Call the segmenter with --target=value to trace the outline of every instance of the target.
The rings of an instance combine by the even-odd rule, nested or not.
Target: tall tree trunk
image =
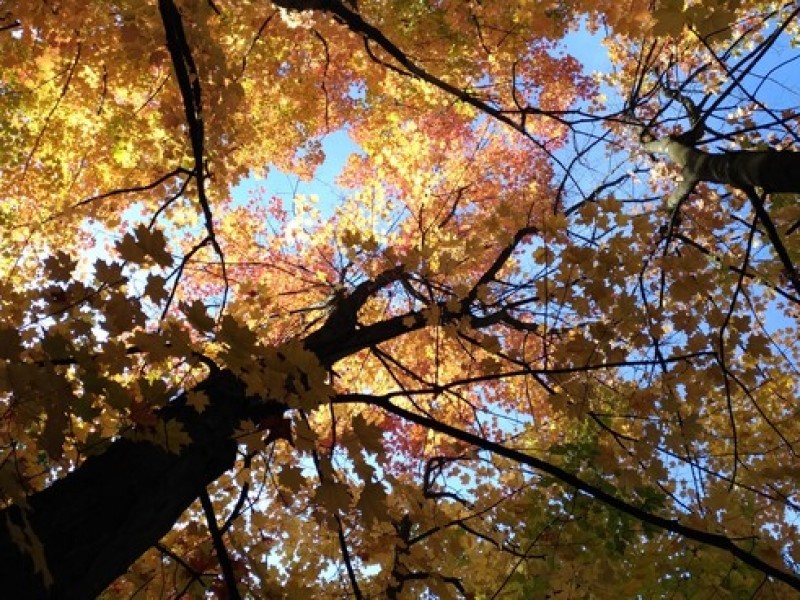
[[[169,452],[154,443],[118,439],[103,453],[89,458],[75,471],[29,498],[30,507],[23,515],[44,545],[46,563],[55,583],[46,590],[40,573],[36,573],[31,557],[21,551],[7,534],[0,537],[0,571],[17,598],[87,599],[98,595],[130,566],[136,559],[169,531],[177,520],[205,487],[234,465],[237,445],[231,436],[234,426],[242,419],[283,413],[285,407],[277,403],[267,404],[246,398],[244,385],[228,371],[218,371],[197,388],[208,394],[211,405],[200,415],[186,405],[182,397],[162,413],[160,425],[177,418],[191,436],[192,442],[178,453]],[[15,505],[0,513],[0,522],[4,528],[9,520],[19,526],[23,524],[22,510]]]
[[[279,400],[247,397],[245,384],[228,370],[216,370],[195,390],[204,392],[210,400],[209,406],[200,414],[186,404],[183,394],[159,413],[159,427],[173,420],[180,421],[192,442],[178,453],[171,453],[152,443],[118,439],[103,453],[90,457],[76,470],[29,498],[30,508],[24,511],[15,505],[0,512],[0,559],[0,574],[6,582],[13,582],[18,598],[50,598],[82,600],[96,596],[125,571],[137,558],[166,534],[204,488],[234,466],[237,444],[232,435],[237,425],[247,419],[257,422],[265,418],[281,415],[289,408]],[[329,367],[338,360],[360,350],[422,327],[425,321],[421,314],[416,313],[357,328],[357,313],[371,295],[402,276],[402,267],[396,267],[358,285],[350,294],[338,299],[324,325],[303,340],[304,347],[316,356],[322,365]],[[55,583],[47,590],[29,555],[20,550],[4,529],[9,522],[20,528],[25,518],[44,547],[46,563]]]
[[[734,151],[719,153],[710,153],[699,150],[673,137],[655,140],[644,144],[644,149],[649,152],[666,155],[682,169],[683,181],[673,194],[669,204],[673,206],[689,194],[697,183],[704,182],[724,184],[741,189],[761,188],[767,193],[800,193],[800,152],[788,151]]]

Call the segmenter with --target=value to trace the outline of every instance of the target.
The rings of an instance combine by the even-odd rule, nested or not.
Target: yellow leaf
[[[277,475],[280,485],[296,493],[307,484],[306,478],[303,476],[300,468],[292,466],[284,466]]]
[[[682,31],[685,23],[684,4],[683,0],[665,0],[660,3],[659,8],[652,14],[655,20],[655,24],[653,28],[653,33],[657,35],[670,36],[678,36]]]
[[[348,487],[346,485],[336,482],[328,482],[326,481],[317,488],[314,497],[314,502],[334,514],[348,510],[351,500]]]
[[[382,485],[379,483],[368,481],[362,490],[356,508],[361,511],[364,518],[367,523],[379,521],[387,521],[389,517],[387,502],[387,495]]]
[[[192,390],[186,393],[187,404],[193,408],[199,413],[203,413],[209,404],[209,398],[204,392]]]

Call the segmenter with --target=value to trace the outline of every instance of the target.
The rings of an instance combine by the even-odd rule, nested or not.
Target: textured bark
[[[20,552],[7,535],[0,536],[0,573],[14,591],[9,597],[30,598],[88,599],[98,595],[130,566],[136,559],[169,531],[177,520],[205,487],[234,465],[237,444],[230,438],[233,428],[240,419],[283,413],[285,407],[277,403],[265,404],[246,397],[243,385],[225,370],[211,375],[200,387],[212,401],[202,415],[185,406],[182,397],[162,413],[162,420],[179,419],[194,441],[178,454],[168,452],[151,443],[118,439],[103,453],[89,458],[76,471],[29,498],[30,508],[26,513],[27,520],[44,545],[47,564],[54,579],[53,588],[45,589],[30,557]],[[22,524],[20,508],[13,506],[0,513],[0,523],[4,527],[7,519]]]

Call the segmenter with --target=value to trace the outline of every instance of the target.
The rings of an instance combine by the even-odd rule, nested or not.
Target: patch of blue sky
[[[600,72],[607,72],[611,67],[611,63],[606,49],[603,43],[604,37],[599,32],[593,33],[589,32],[585,25],[585,20],[579,28],[566,34],[562,40],[562,44],[566,50],[582,63],[585,72],[589,73]]]
[[[343,187],[336,182],[337,178],[342,171],[350,155],[361,153],[361,148],[352,140],[346,129],[340,129],[324,137],[321,141],[325,159],[315,172],[311,181],[305,181],[295,175],[282,171],[273,165],[268,166],[266,177],[259,177],[254,174],[238,183],[231,191],[234,201],[243,201],[263,188],[272,196],[276,196],[282,200],[284,209],[291,212],[294,199],[298,196],[315,196],[319,198],[317,208],[323,217],[330,217],[341,199],[353,191]]]

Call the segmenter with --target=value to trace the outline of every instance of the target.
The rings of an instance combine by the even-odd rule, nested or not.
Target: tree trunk
[[[719,153],[708,153],[694,148],[675,138],[664,138],[644,144],[644,149],[649,152],[666,154],[682,169],[684,180],[692,186],[699,182],[706,182],[724,184],[743,189],[758,187],[769,193],[800,193],[800,152],[788,151],[734,151]]]
[[[36,574],[31,557],[21,551],[7,535],[0,537],[0,563],[5,582],[15,598],[88,599],[98,595],[119,576],[143,553],[165,535],[204,488],[234,465],[237,446],[231,435],[236,424],[242,419],[284,413],[285,407],[277,403],[270,404],[246,398],[244,386],[229,371],[218,371],[197,387],[208,395],[211,405],[200,415],[185,405],[184,398],[179,398],[160,415],[162,425],[172,419],[179,420],[193,440],[178,453],[171,453],[152,443],[118,438],[104,453],[89,458],[75,471],[29,498],[30,508],[24,515],[44,545],[46,564],[55,582],[49,590],[45,589],[40,572]],[[8,520],[21,526],[23,522],[20,507],[11,506],[0,513],[0,521],[4,527]]]
[[[141,554],[158,542],[202,491],[234,465],[238,443],[231,437],[237,425],[246,418],[259,423],[263,418],[280,416],[289,408],[279,400],[247,397],[245,384],[228,370],[216,370],[195,390],[204,392],[211,402],[201,415],[186,405],[184,394],[159,413],[160,427],[174,419],[182,424],[192,443],[173,454],[152,443],[118,439],[104,452],[87,459],[79,468],[29,498],[30,510],[24,510],[24,516],[44,547],[46,563],[55,583],[46,590],[30,556],[18,548],[7,533],[0,537],[0,575],[14,590],[16,598],[50,598],[83,600],[95,597],[123,573]],[[421,313],[410,313],[358,328],[356,315],[369,296],[403,276],[403,267],[396,267],[358,285],[350,294],[339,300],[323,326],[303,339],[303,345],[326,367],[355,352],[420,328],[426,323]],[[0,512],[0,531],[9,521],[19,527],[23,526],[23,511],[15,505]]]
[[[742,189],[750,187],[759,187],[770,193],[800,193],[800,153],[791,151],[738,151],[719,154],[702,154],[696,168],[699,179],[703,181],[726,184]]]

